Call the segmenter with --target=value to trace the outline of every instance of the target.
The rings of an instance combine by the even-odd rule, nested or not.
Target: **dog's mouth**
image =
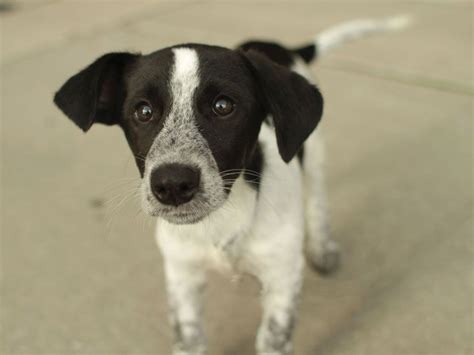
[[[207,199],[199,198],[194,199],[191,201],[182,205],[176,206],[168,206],[157,203],[153,196],[148,196],[142,207],[145,213],[151,216],[161,218],[170,223],[179,225],[188,224],[196,224],[204,219],[220,206],[220,204],[211,204]]]
[[[161,206],[161,208],[158,208],[158,216],[173,224],[193,224],[199,222],[211,213],[211,209],[202,202],[196,201],[190,201],[190,202],[180,206]],[[200,204],[201,208],[197,208]]]
[[[169,213],[161,214],[161,218],[162,218],[173,224],[192,224],[197,223],[204,219],[209,213],[204,213],[200,212],[200,213],[196,211],[197,212],[181,212]]]

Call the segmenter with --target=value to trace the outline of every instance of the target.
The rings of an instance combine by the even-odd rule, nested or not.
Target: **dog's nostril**
[[[184,192],[188,192],[189,189],[190,191],[190,187],[187,183],[183,183],[179,185],[179,187],[180,191]]]
[[[189,201],[193,198],[199,187],[200,179],[200,173],[196,168],[180,164],[166,164],[152,171],[150,178],[150,184],[152,191],[155,196],[161,203],[165,204],[178,206]]]
[[[159,195],[160,194],[164,194],[166,192],[166,188],[164,186],[160,185],[159,184],[156,188],[156,189]]]

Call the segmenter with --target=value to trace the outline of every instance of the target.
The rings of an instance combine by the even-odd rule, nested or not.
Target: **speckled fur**
[[[199,84],[198,59],[196,51],[188,48],[174,48],[175,63],[173,69],[170,83],[169,83],[173,101],[171,110],[161,131],[157,136],[146,158],[144,179],[142,181],[142,206],[149,215],[164,216],[170,221],[180,224],[193,223],[222,205],[226,197],[224,192],[223,183],[218,171],[217,164],[206,141],[199,132],[193,111],[193,95]],[[177,163],[198,167],[201,172],[201,181],[202,187],[193,200],[180,207],[179,215],[176,215],[173,209],[166,205],[161,204],[154,198],[149,184],[151,171],[165,163]]]

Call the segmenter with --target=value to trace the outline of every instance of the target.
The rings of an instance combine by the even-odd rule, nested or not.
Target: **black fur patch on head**
[[[171,49],[167,48],[141,57],[135,62],[131,71],[127,77],[126,84],[126,96],[120,117],[120,123],[132,151],[141,174],[143,175],[145,159],[156,137],[163,127],[164,121],[171,108],[172,102],[172,98],[170,94],[168,84],[174,59]],[[135,112],[138,106],[143,103],[151,105],[153,112],[153,119],[149,122],[143,123],[136,119]]]
[[[218,165],[220,173],[225,174],[226,186],[230,187],[234,181],[242,172],[254,170],[256,174],[260,174],[262,156],[257,141],[261,125],[265,117],[263,102],[259,101],[259,88],[247,66],[239,54],[234,51],[225,48],[197,45],[189,45],[198,52],[200,66],[199,70],[200,84],[195,93],[196,101],[196,115],[197,123],[201,133],[206,140]],[[222,118],[216,116],[212,111],[212,104],[216,98],[223,95],[230,98],[235,104],[234,112],[228,117]],[[253,187],[258,188],[258,183],[254,177],[250,178],[243,173],[245,177]]]

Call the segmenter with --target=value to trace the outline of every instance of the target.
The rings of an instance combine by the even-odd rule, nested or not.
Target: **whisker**
[[[144,162],[145,162],[146,158],[146,157],[139,155],[134,154],[134,156],[135,158]]]

